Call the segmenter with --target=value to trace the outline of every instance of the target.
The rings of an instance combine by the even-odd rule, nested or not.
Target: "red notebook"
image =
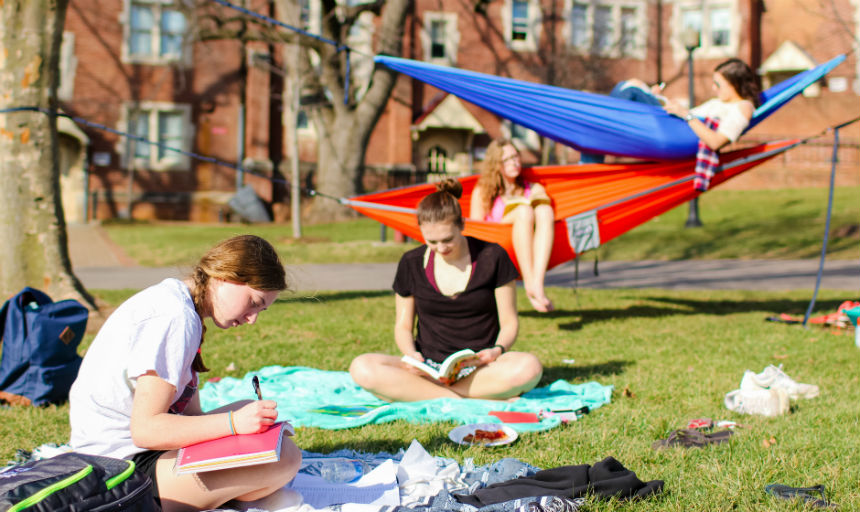
[[[175,473],[180,474],[216,470],[279,461],[282,440],[284,433],[293,434],[292,425],[282,422],[273,425],[266,431],[254,434],[243,434],[215,439],[184,447],[179,450],[175,467]]]

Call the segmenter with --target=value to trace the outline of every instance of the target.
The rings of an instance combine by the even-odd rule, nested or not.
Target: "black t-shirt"
[[[423,356],[438,362],[443,361],[448,355],[464,348],[470,348],[476,351],[493,346],[498,336],[500,328],[494,290],[518,278],[518,272],[504,249],[499,245],[466,236],[472,261],[472,272],[465,290],[456,296],[446,296],[440,293],[428,279],[423,262],[426,245],[409,251],[403,255],[399,263],[393,286],[394,292],[403,297],[414,297],[415,309],[418,319],[416,346]]]

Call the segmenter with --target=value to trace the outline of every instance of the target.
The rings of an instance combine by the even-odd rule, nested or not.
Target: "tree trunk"
[[[0,294],[5,298],[28,286],[43,290],[56,300],[74,297],[94,309],[94,301],[72,272],[67,245],[67,235],[60,193],[56,117],[47,113],[57,111],[56,89],[59,79],[58,55],[68,0],[5,0],[0,3],[0,92],[0,110],[21,107],[39,107],[43,112],[27,111],[0,114],[0,235],[3,245],[0,255]]]
[[[343,113],[333,121],[318,123],[319,137],[317,176],[317,190],[329,197],[316,197],[309,215],[310,222],[319,222],[341,220],[354,217],[356,212],[330,198],[347,198],[356,195],[360,190],[359,183],[365,152],[365,143],[355,126],[355,113]]]
[[[326,48],[322,50],[320,83],[328,90],[332,103],[314,116],[319,135],[317,181],[317,189],[325,194],[339,198],[351,197],[362,191],[360,185],[367,143],[373,130],[387,103],[397,78],[397,73],[380,65],[374,70],[369,87],[359,100],[350,99],[347,105],[342,104],[344,97],[342,71],[348,68],[345,64],[346,52],[338,52],[333,48]],[[405,21],[412,0],[388,0],[382,12],[376,53],[399,56],[401,52]],[[309,215],[311,221],[328,221],[354,216],[355,212],[328,198],[316,197]],[[323,35],[334,38],[335,34],[327,33],[324,25]]]

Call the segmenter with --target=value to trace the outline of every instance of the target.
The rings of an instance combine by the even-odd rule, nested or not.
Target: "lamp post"
[[[688,83],[689,107],[691,108],[695,105],[694,82],[693,53],[700,45],[700,34],[698,30],[689,26],[680,33],[681,41],[687,51],[688,69]],[[685,227],[689,228],[702,226],[699,216],[698,207],[698,196],[689,201],[689,212]]]

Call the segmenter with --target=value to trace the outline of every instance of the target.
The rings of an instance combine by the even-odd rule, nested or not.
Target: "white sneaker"
[[[739,389],[728,393],[725,397],[725,406],[730,410],[744,414],[752,414],[773,417],[781,415],[789,411],[789,398],[787,392],[781,388],[772,388],[770,389]]]
[[[756,374],[749,370],[745,371],[740,388],[742,390],[748,390],[778,388],[784,389],[791,400],[796,400],[800,398],[813,398],[819,395],[819,387],[816,385],[799,383],[790,378],[782,369],[782,365],[776,366],[770,365],[764,369],[761,373]]]

